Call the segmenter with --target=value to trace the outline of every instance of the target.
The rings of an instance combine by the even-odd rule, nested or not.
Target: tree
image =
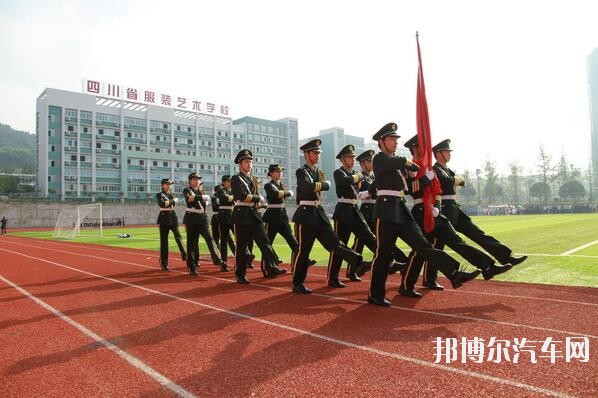
[[[521,167],[515,162],[510,162],[509,164],[510,174],[508,178],[510,184],[511,192],[511,201],[514,205],[520,203],[520,197],[519,197],[521,182],[521,177],[520,175],[521,171]]]
[[[471,177],[471,173],[468,169],[464,173],[463,177],[466,183],[465,186],[462,187],[459,192],[465,199],[467,203],[472,203],[477,193],[476,189],[475,189],[471,183],[472,179]]]
[[[484,189],[489,204],[496,202],[496,198],[502,196],[503,192],[502,188],[498,182],[498,177],[494,163],[487,160],[486,161],[484,169],[486,173],[486,185]]]
[[[540,181],[531,185],[530,190],[530,192],[531,196],[536,198],[539,200],[544,200],[550,195],[551,189],[550,191],[550,186],[546,183]]]
[[[539,175],[541,182],[545,185],[542,189],[543,195],[541,198],[543,203],[546,205],[550,194],[550,186],[549,188],[550,177],[553,167],[551,164],[551,159],[550,155],[545,152],[543,145],[540,145],[538,160],[539,161],[537,165],[539,171]]]
[[[14,193],[19,192],[19,177],[15,176],[0,176],[0,193]]]
[[[586,193],[585,188],[582,183],[576,180],[570,180],[562,184],[559,188],[559,197],[567,199],[574,200],[574,201],[585,196]]]

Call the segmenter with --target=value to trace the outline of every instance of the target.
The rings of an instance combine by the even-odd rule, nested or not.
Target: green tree
[[[521,179],[521,166],[519,166],[517,162],[510,162],[509,165],[510,173],[508,179],[511,191],[511,202],[515,204],[520,203],[520,199]]]
[[[538,201],[542,201],[550,195],[551,190],[549,185],[548,184],[541,181],[538,181],[531,185],[530,190],[530,192],[531,196],[538,199]]]
[[[501,185],[499,183],[499,177],[496,172],[496,168],[494,162],[486,160],[485,164],[484,169],[486,173],[486,184],[484,190],[487,200],[489,204],[495,203],[497,199],[503,194],[503,190]]]
[[[545,185],[542,189],[542,194],[541,201],[546,205],[548,201],[550,193],[550,186],[549,186],[551,175],[553,168],[550,155],[544,149],[543,145],[540,145],[537,167],[538,167],[539,175],[541,182]]]
[[[472,203],[474,200],[476,196],[477,192],[476,190],[471,183],[472,180],[471,173],[468,169],[464,173],[463,177],[465,181],[465,186],[462,187],[459,192],[465,199],[466,203]]]
[[[585,188],[582,183],[576,180],[567,181],[559,187],[559,196],[564,199],[569,199],[574,201],[585,196],[586,192]]]

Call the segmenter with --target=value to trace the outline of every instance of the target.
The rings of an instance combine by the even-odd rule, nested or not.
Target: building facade
[[[132,199],[149,198],[159,191],[161,178],[172,178],[175,182],[175,191],[180,192],[187,183],[187,175],[194,170],[202,175],[205,188],[211,190],[221,179],[222,175],[237,173],[233,160],[236,154],[241,148],[251,148],[257,158],[255,162],[255,175],[262,179],[266,178],[268,162],[280,163],[287,168],[296,167],[297,142],[298,120],[289,118],[273,121],[251,118],[243,118],[235,121],[230,117],[187,110],[181,110],[95,94],[73,92],[48,88],[37,98],[36,125],[38,157],[37,187],[42,196],[54,197],[66,200],[86,197],[94,199],[108,198]]]

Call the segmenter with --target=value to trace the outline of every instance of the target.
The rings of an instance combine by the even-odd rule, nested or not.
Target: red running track
[[[380,308],[365,304],[368,282],[349,283],[346,289],[328,289],[324,269],[312,268],[307,279],[315,294],[304,296],[290,293],[290,274],[271,280],[262,278],[258,270],[250,271],[251,286],[242,286],[233,282],[232,273],[220,273],[211,263],[202,264],[199,277],[188,276],[183,263],[171,257],[172,272],[164,273],[157,268],[157,252],[4,236],[0,240],[0,370],[2,377],[0,396],[216,396],[422,396],[577,396],[594,397],[598,395],[598,369],[594,347],[598,340],[598,289],[475,281],[456,291],[429,292],[419,301],[395,295],[399,277],[389,277],[388,296],[393,298],[393,308]],[[559,341],[578,336],[587,337],[591,349],[589,362],[559,358],[552,365],[546,357],[532,365],[528,353],[522,353],[519,362],[435,363],[435,338],[482,338],[487,341],[492,337],[511,341],[515,338],[543,341],[550,337]]]

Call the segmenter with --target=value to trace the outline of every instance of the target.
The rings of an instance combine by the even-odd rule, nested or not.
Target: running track
[[[203,262],[198,278],[187,275],[185,265],[173,255],[170,260],[172,271],[164,274],[157,268],[157,252],[5,236],[0,238],[0,397],[50,396],[198,396],[286,396],[505,396],[512,397],[545,396],[598,396],[598,361],[595,357],[598,340],[598,289],[475,281],[456,291],[429,292],[419,301],[395,295],[399,276],[389,278],[388,291],[394,307],[381,308],[365,304],[368,282],[349,283],[345,289],[327,288],[324,268],[310,268],[307,284],[315,293],[307,297],[290,293],[290,274],[271,280],[262,278],[259,270],[249,270],[250,286],[234,284],[232,273],[219,273],[213,265]],[[539,341],[585,335],[590,343],[590,362],[541,359],[534,365],[524,352],[517,363],[434,363],[434,338],[477,337],[489,340],[491,336],[511,341],[516,337]]]

